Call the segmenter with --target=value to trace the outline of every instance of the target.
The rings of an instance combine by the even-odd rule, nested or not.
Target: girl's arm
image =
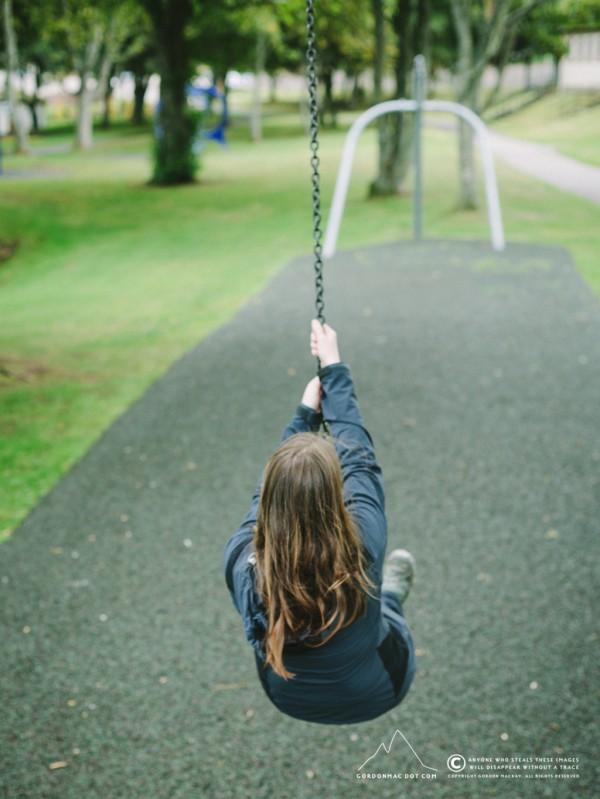
[[[349,508],[358,523],[363,544],[367,550],[376,561],[382,561],[387,543],[387,525],[385,515],[385,502],[381,469],[377,461],[372,440],[365,426],[358,402],[349,368],[346,364],[340,363],[326,367],[320,371],[323,415],[325,422],[329,425],[340,461],[344,482],[344,495]]]
[[[344,491],[346,500],[359,525],[364,546],[376,560],[382,560],[387,540],[387,528],[385,516],[385,503],[381,470],[377,462],[372,440],[366,428],[357,398],[349,367],[340,361],[336,332],[329,327],[313,320],[311,332],[311,353],[320,358],[322,366],[320,371],[322,414],[325,421],[329,425],[340,461],[344,480]]]

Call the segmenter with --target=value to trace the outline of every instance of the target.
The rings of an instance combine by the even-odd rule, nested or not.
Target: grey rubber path
[[[545,145],[511,137],[489,130],[494,155],[515,169],[570,193],[600,205],[600,168],[560,154],[552,145]]]
[[[391,245],[339,254],[326,268],[327,319],[336,326],[384,469],[391,545],[410,548],[418,563],[417,582],[405,608],[420,652],[417,678],[403,705],[369,724],[344,727],[310,725],[281,716],[264,696],[222,577],[222,547],[245,513],[257,478],[315,367],[307,351],[309,321],[313,313],[312,268],[307,259],[292,263],[234,319],[183,358],[121,418],[33,512],[0,552],[1,797],[8,799],[298,799],[424,797],[598,797],[598,671],[597,585],[600,455],[600,307],[564,251],[517,245],[494,255],[485,244]],[[537,777],[496,765],[452,773],[446,762],[454,753],[466,758],[536,758]]]

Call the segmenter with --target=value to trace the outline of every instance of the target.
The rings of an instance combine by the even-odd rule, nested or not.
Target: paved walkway
[[[494,155],[512,167],[561,189],[600,205],[600,168],[581,162],[558,153],[553,146],[534,143],[500,134],[490,130],[491,141]]]
[[[293,721],[274,710],[260,688],[252,655],[224,584],[221,559],[225,542],[246,511],[258,475],[315,367],[307,351],[308,322],[313,312],[312,265],[307,258],[291,264],[233,320],[184,357],[118,421],[34,511],[0,552],[0,795],[9,799],[392,799],[587,798],[598,797],[597,622],[596,561],[599,507],[600,421],[600,307],[563,250],[520,245],[495,255],[487,245],[431,242],[377,247],[339,254],[325,269],[327,317],[336,324],[383,467],[391,543],[414,551],[419,575],[406,609],[418,645],[419,667],[414,685],[402,706],[369,724],[333,728]],[[469,766],[464,780],[448,771],[448,757],[457,753],[467,758],[536,758],[545,779],[478,779]],[[426,774],[424,778],[361,780],[356,771],[369,759],[369,773]],[[559,758],[579,758],[577,781],[570,777]],[[379,746],[395,739],[389,755]]]

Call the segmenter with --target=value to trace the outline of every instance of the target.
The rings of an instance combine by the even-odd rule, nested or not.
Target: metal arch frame
[[[481,153],[485,179],[485,191],[492,246],[495,251],[502,251],[505,247],[505,243],[498,191],[489,135],[486,127],[481,118],[468,108],[456,103],[444,101],[425,101],[418,103],[414,100],[401,99],[379,103],[366,111],[353,123],[347,134],[326,229],[323,250],[323,256],[330,259],[335,254],[338,236],[345,204],[357,141],[360,135],[368,124],[378,117],[388,113],[399,112],[433,111],[454,113],[471,125],[477,135]]]

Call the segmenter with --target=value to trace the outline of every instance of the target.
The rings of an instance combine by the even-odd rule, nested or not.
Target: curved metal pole
[[[356,119],[347,134],[326,229],[323,250],[324,258],[331,258],[335,253],[357,142],[365,127],[378,117],[388,113],[403,112],[414,112],[418,109],[416,101],[402,99],[380,103],[367,110]],[[485,179],[486,201],[493,249],[499,251],[505,249],[505,244],[497,184],[488,131],[482,120],[472,111],[466,107],[457,103],[442,101],[423,101],[420,108],[424,111],[434,111],[454,113],[470,124],[476,132],[480,148]]]

